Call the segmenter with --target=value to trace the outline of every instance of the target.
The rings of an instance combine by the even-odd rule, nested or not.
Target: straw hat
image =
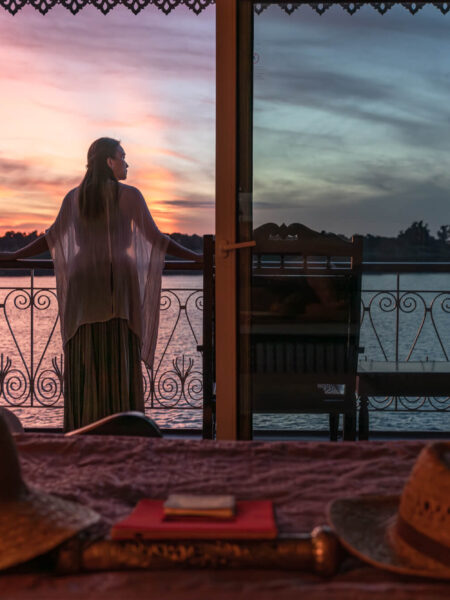
[[[441,442],[428,445],[420,453],[402,492],[401,496],[364,496],[334,500],[328,507],[328,516],[330,523],[344,547],[361,559],[378,567],[399,573],[426,577],[450,579],[450,442]]]
[[[19,460],[13,439],[4,419],[0,415],[0,570],[8,568],[34,558],[51,550],[80,531],[99,521],[100,516],[91,509],[33,489],[29,488],[22,479]]]

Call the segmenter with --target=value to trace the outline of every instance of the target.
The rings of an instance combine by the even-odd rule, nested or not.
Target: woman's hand
[[[41,235],[41,236],[32,242],[25,246],[14,252],[4,252],[0,253],[0,259],[1,261],[22,259],[32,257],[41,254],[49,249],[46,239],[45,235]]]
[[[8,261],[15,260],[16,258],[16,252],[0,252],[0,261]]]
[[[170,255],[184,260],[188,260],[198,262],[203,262],[203,255],[195,252],[185,247],[173,240],[170,237],[166,253]]]

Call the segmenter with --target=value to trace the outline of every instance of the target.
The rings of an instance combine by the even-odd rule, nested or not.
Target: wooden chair
[[[66,433],[65,436],[88,435],[102,435],[137,436],[159,438],[164,437],[157,424],[152,419],[137,411],[130,411],[111,415],[78,429]]]
[[[344,439],[353,440],[356,436],[356,378],[359,344],[361,285],[362,238],[354,237],[350,242],[333,234],[319,233],[299,224],[277,226],[269,222],[254,231],[255,248],[253,253],[251,310],[250,321],[251,382],[254,413],[328,413],[330,417],[330,439],[337,440],[339,415],[344,414]]]

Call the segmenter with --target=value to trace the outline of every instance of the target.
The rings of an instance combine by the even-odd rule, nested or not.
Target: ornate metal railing
[[[0,404],[12,407],[50,409],[63,407],[63,359],[58,323],[57,301],[55,287],[42,285],[43,280],[32,272],[23,285],[9,285],[5,278],[0,279]],[[450,290],[444,285],[410,285],[402,279],[406,273],[415,273],[412,265],[402,267],[402,274],[397,264],[386,267],[365,264],[364,273],[375,274],[390,272],[394,280],[389,285],[373,278],[363,278],[361,314],[361,346],[365,348],[360,360],[377,360],[389,362],[428,361],[450,362]],[[203,406],[202,357],[197,347],[202,343],[203,291],[201,286],[174,289],[167,288],[162,291],[160,331],[153,371],[143,366],[143,373],[146,404],[148,409],[201,411]],[[450,411],[450,397],[428,397],[408,398],[391,396],[369,398],[369,410],[422,411]],[[421,269],[421,274],[442,273],[441,283],[447,284],[445,268],[441,265],[434,268]],[[169,268],[185,271],[200,268],[193,265],[182,265],[178,263]]]
[[[371,265],[371,269],[365,268],[365,272],[380,273],[386,274],[387,269],[395,279],[391,288],[386,290],[386,285],[376,286],[362,291],[360,342],[364,350],[361,360],[383,361],[393,363],[423,362],[448,363],[450,372],[450,275],[449,266],[441,265],[415,267],[420,273],[415,285],[404,279],[414,273],[414,265],[403,265],[380,266]],[[391,396],[369,397],[369,411],[417,411],[430,412],[450,410],[450,396]],[[433,282],[426,278],[433,274],[441,280]],[[403,272],[393,271],[400,268]]]
[[[41,280],[32,269],[29,276],[24,278],[24,285],[17,286],[15,281],[9,284],[5,278],[0,278],[0,403],[9,407],[59,409],[63,408],[63,355],[58,323],[58,307],[55,287],[43,285]],[[151,409],[201,410],[203,399],[202,376],[202,357],[197,348],[202,341],[203,303],[202,285],[196,287],[181,287],[162,290],[160,306],[160,328],[153,370],[143,365],[143,377],[146,408]],[[168,271],[201,271],[201,265],[172,262],[168,267]]]
[[[202,357],[197,348],[201,342],[203,303],[203,289],[190,289],[162,289],[160,308],[161,312],[161,320],[158,347],[153,370],[145,368],[144,387],[147,408],[157,409],[202,409],[203,394],[202,369]]]

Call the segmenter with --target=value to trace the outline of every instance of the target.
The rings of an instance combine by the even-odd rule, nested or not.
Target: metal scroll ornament
[[[148,6],[153,6],[160,10],[167,15],[179,6],[184,6],[192,10],[195,14],[199,14],[210,5],[214,4],[214,0],[0,0],[0,5],[4,7],[10,13],[14,15],[26,5],[32,6],[42,14],[44,15],[52,8],[56,5],[62,5],[74,15],[87,5],[93,6],[106,15],[117,5],[122,5],[136,14]]]
[[[201,409],[203,397],[203,380],[201,358],[200,353],[195,350],[200,342],[203,307],[203,291],[199,289],[183,289],[163,289],[160,302],[161,320],[162,324],[159,336],[160,341],[152,370],[147,369],[144,373],[144,391],[147,409]]]
[[[255,13],[260,14],[270,6],[276,4],[289,15],[298,9],[306,5],[321,15],[334,6],[339,6],[349,14],[353,15],[363,6],[368,5],[383,15],[396,5],[400,5],[414,15],[429,3],[445,14],[450,10],[450,3],[444,2],[372,2],[368,1],[364,2],[325,2],[304,0],[295,2],[255,2]]]
[[[0,300],[0,323],[2,335],[0,349],[0,402],[15,407],[33,406],[43,408],[62,407],[63,393],[64,364],[58,325],[58,310],[56,290],[52,288],[37,288],[33,286],[20,288],[2,288],[6,293]],[[203,396],[202,373],[202,356],[196,349],[201,340],[203,305],[203,290],[189,289],[164,289],[161,298],[162,328],[164,335],[160,335],[160,343],[153,369],[143,368],[144,391],[147,408],[202,410]]]
[[[361,334],[364,339],[363,345],[369,347],[370,358],[393,362],[426,361],[434,361],[448,363],[450,359],[448,328],[448,315],[450,315],[450,290],[403,290],[397,285],[397,289],[387,290],[362,291]],[[422,397],[382,396],[369,398],[369,409],[375,411],[400,411],[441,412],[450,410],[450,396],[440,397],[428,396]]]
[[[6,341],[10,342],[8,352],[1,352],[0,363],[0,395],[10,406],[39,406],[46,407],[55,406],[62,398],[62,356],[58,350],[58,356],[50,356],[51,345],[55,340],[55,332],[58,322],[57,300],[55,290],[47,288],[12,288],[5,296],[0,306],[0,317],[4,322],[9,335],[2,339],[2,351]],[[35,334],[35,326],[39,319],[42,336],[37,338]],[[14,355],[14,361],[8,355],[12,350]]]
[[[211,5],[215,4],[215,0],[0,0],[0,5],[12,15],[17,14],[23,7],[28,5],[33,7],[44,15],[56,5],[61,5],[75,15],[87,5],[93,6],[106,15],[117,5],[121,5],[127,8],[135,14],[137,14],[147,7],[152,6],[166,14],[170,13],[179,6],[185,6],[197,15]],[[450,9],[450,3],[444,2],[333,2],[321,2],[304,0],[295,2],[254,2],[255,14],[260,14],[271,5],[276,5],[288,14],[291,14],[299,8],[305,6],[309,7],[322,16],[332,6],[339,6],[351,15],[357,12],[362,6],[369,5],[383,15],[395,5],[401,5],[412,14],[419,12],[425,5],[430,4],[434,6],[445,15]]]

